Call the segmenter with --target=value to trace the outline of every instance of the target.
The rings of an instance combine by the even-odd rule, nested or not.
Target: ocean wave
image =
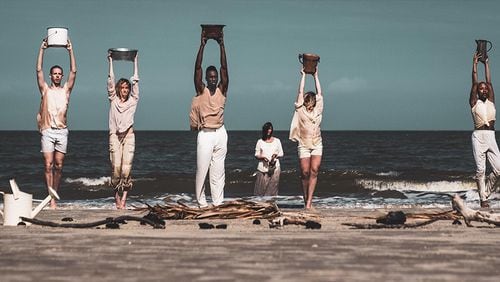
[[[110,182],[110,177],[108,176],[101,176],[103,177],[96,178],[92,178],[82,177],[74,179],[70,178],[66,178],[65,181],[67,183],[77,183],[82,184],[85,186],[98,186],[105,185]]]
[[[458,181],[435,181],[419,183],[420,182],[404,181],[391,181],[383,180],[361,179],[357,179],[355,183],[366,189],[382,191],[383,190],[411,191],[426,192],[457,192],[471,190],[476,189],[475,183],[471,181],[470,182]]]
[[[395,171],[389,171],[387,172],[382,172],[375,174],[378,176],[398,176],[402,173]]]

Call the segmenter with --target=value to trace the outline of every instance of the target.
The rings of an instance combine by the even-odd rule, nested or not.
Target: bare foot
[[[57,207],[57,205],[55,199],[51,199],[50,204],[50,209],[56,209]]]
[[[115,196],[115,201],[116,207],[117,209],[121,209],[122,207],[122,202],[120,197],[118,193],[116,193]]]

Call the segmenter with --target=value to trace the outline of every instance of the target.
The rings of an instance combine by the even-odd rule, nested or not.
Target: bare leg
[[[115,199],[116,207],[117,209],[121,209],[122,206],[121,197],[120,197],[118,189],[116,189],[115,192]]]
[[[58,191],[60,186],[60,182],[62,177],[63,161],[64,163],[65,154],[57,151],[55,151],[54,154],[54,164],[52,188],[57,191]],[[51,208],[56,208],[56,202],[54,198],[52,198],[51,201]]]
[[[301,179],[303,191],[304,203],[305,207],[307,208],[308,197],[309,193],[308,192],[309,186],[310,172],[310,168],[311,158],[307,157],[309,158],[301,158],[299,159],[301,172]]]
[[[306,209],[308,209],[312,208],[312,204],[313,194],[315,190],[317,182],[318,174],[321,163],[322,157],[317,155],[312,155],[311,157],[310,168],[309,185],[307,191],[307,196]]]
[[[129,191],[123,191],[122,197],[121,200],[121,209],[126,209],[126,200],[128,192]]]
[[[48,187],[53,187],[53,171],[52,173],[53,167],[53,161],[54,155],[53,157],[53,152],[49,152],[49,153],[44,152],[43,154],[44,160],[44,175],[47,188]]]

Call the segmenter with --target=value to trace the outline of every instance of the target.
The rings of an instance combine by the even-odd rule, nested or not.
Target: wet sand
[[[366,219],[365,216],[378,216],[386,211],[356,210],[319,210],[321,230],[307,230],[303,226],[287,225],[278,229],[271,229],[264,219],[261,225],[253,225],[251,220],[187,220],[167,221],[166,229],[156,229],[130,221],[119,229],[92,228],[88,229],[58,228],[37,226],[0,227],[0,249],[1,281],[236,281],[456,281],[497,281],[500,274],[500,229],[475,222],[476,227],[470,229],[464,225],[452,225],[450,221],[439,221],[427,226],[410,229],[394,229],[360,230],[341,225],[341,223],[374,223],[374,219]],[[145,214],[132,211],[102,210],[44,210],[36,218],[60,222],[63,217],[71,217],[78,223],[89,222],[122,215],[141,216]],[[202,230],[197,226],[201,221],[214,224],[227,223],[227,229]]]

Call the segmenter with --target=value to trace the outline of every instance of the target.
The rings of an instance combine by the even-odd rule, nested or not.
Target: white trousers
[[[208,170],[209,172],[209,178],[212,201],[215,206],[222,204],[224,196],[225,174],[225,159],[227,151],[227,133],[224,126],[217,129],[203,129],[198,133],[197,142],[197,159],[196,182],[196,197],[199,207],[205,207],[208,205],[206,200],[205,191],[205,180]]]
[[[500,173],[500,152],[495,139],[495,131],[491,130],[475,130],[472,134],[472,141],[473,153],[476,164],[476,179],[480,200],[485,201],[495,189],[495,184]],[[492,167],[492,172],[486,177],[486,158]]]

